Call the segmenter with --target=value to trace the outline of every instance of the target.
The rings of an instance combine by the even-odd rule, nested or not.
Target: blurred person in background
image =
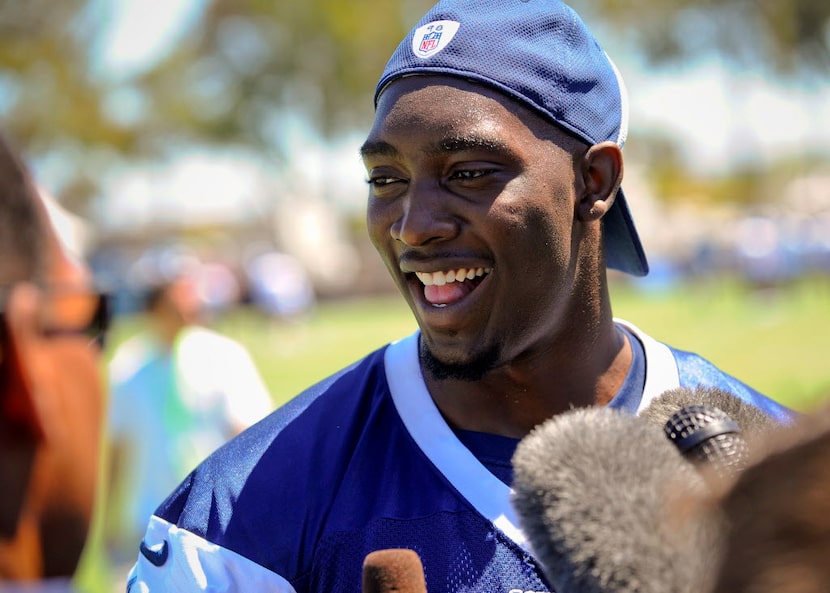
[[[101,348],[108,321],[108,299],[95,289],[89,269],[75,257],[58,235],[41,197],[24,165],[6,141],[0,137],[0,490],[0,591],[68,591],[85,544],[93,512],[99,467],[103,417],[104,388],[100,373]]]
[[[310,277],[300,261],[289,254],[276,251],[267,251],[252,258],[245,267],[251,301],[259,309],[271,317],[284,321],[295,321],[304,319],[311,313],[316,303],[316,295]]]
[[[110,393],[109,427],[110,449],[109,500],[105,526],[108,547],[114,567],[126,569],[135,561],[135,551],[148,520],[156,506],[201,460],[229,439],[269,413],[273,407],[270,395],[249,353],[241,344],[201,325],[205,307],[198,290],[198,278],[186,272],[179,272],[170,279],[158,282],[148,290],[145,301],[146,328],[116,348],[110,366]]]

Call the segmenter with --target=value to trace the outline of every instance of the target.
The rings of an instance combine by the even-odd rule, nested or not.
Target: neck
[[[586,333],[584,325],[561,333],[543,347],[532,350],[490,371],[479,382],[452,378],[438,379],[425,371],[426,384],[437,406],[452,427],[518,438],[523,437],[534,427],[549,418],[572,408],[607,404],[623,384],[632,360],[631,347],[624,335],[613,323],[610,312],[593,332]]]
[[[172,348],[180,332],[184,329],[184,325],[166,320],[157,319],[152,321],[151,329],[153,334],[158,342],[163,348],[168,350]]]

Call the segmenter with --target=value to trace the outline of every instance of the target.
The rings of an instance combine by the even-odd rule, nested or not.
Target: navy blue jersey
[[[467,449],[443,419],[427,391],[418,363],[418,333],[384,348],[308,390],[223,447],[201,464],[157,510],[149,525],[130,583],[133,591],[233,591],[360,592],[362,561],[371,550],[409,547],[422,558],[429,593],[550,591],[539,566],[529,551],[510,504],[510,487],[494,475]],[[709,385],[726,389],[782,420],[789,416],[789,411],[695,355],[674,350],[625,325],[642,342],[646,358],[645,388],[633,401],[612,401],[614,406],[637,411],[668,389]]]

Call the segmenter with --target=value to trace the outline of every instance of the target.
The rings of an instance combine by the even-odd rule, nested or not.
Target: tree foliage
[[[641,49],[654,64],[663,64],[694,59],[704,54],[714,54],[741,65],[761,68],[773,76],[819,76],[825,79],[830,73],[830,3],[826,0],[573,0],[577,10],[603,23]]]
[[[101,144],[129,150],[134,140],[132,132],[108,119],[102,105],[105,89],[90,76],[86,44],[93,36],[94,24],[92,17],[86,10],[86,0],[28,0],[21,2],[14,0],[1,0],[0,5],[0,107],[6,129],[32,152],[44,151],[65,138],[82,145]]]
[[[33,158],[59,152],[74,176],[66,185],[79,202],[94,194],[97,176],[105,164],[120,155],[163,155],[169,145],[208,142],[244,144],[259,150],[285,151],[283,127],[287,113],[303,115],[325,139],[346,131],[365,128],[371,119],[373,88],[391,51],[433,0],[206,0],[198,21],[162,60],[134,77],[108,79],[95,76],[91,62],[101,30],[99,10],[107,3],[94,0],[0,0],[0,116],[5,127]],[[826,80],[830,66],[830,2],[824,0],[573,0],[575,8],[589,21],[622,38],[616,43],[639,48],[657,64],[685,61],[708,52],[765,69],[772,75]],[[124,98],[129,98],[130,110],[122,107]]]
[[[363,0],[355,2],[336,0],[305,0],[301,2],[275,2],[271,0],[213,0],[192,35],[162,64],[142,79],[141,84],[152,95],[154,116],[165,126],[182,125],[196,133],[218,140],[240,140],[264,146],[279,145],[280,121],[286,110],[306,117],[326,136],[365,125],[372,111],[372,95],[374,86],[391,51],[404,35],[410,25],[431,4],[426,0],[390,2],[386,0]]]
[[[191,39],[143,81],[154,98],[154,111],[168,126],[185,123],[196,132],[221,140],[234,138],[268,145],[279,135],[279,109],[289,109],[305,114],[326,136],[367,124],[371,111],[371,94],[387,57],[409,27],[431,4],[433,0],[387,0],[275,2],[268,0],[212,0]],[[742,64],[761,67],[777,77],[808,73],[830,74],[828,25],[830,21],[830,1],[818,0],[575,0],[576,9],[622,36],[631,46],[640,48],[653,62],[663,64],[691,59],[706,53],[718,54]]]

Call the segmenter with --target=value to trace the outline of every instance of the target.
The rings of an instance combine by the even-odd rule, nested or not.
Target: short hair
[[[43,267],[44,253],[44,221],[40,212],[36,197],[36,188],[28,170],[7,139],[0,133],[0,290],[22,280],[35,280],[39,278]]]

